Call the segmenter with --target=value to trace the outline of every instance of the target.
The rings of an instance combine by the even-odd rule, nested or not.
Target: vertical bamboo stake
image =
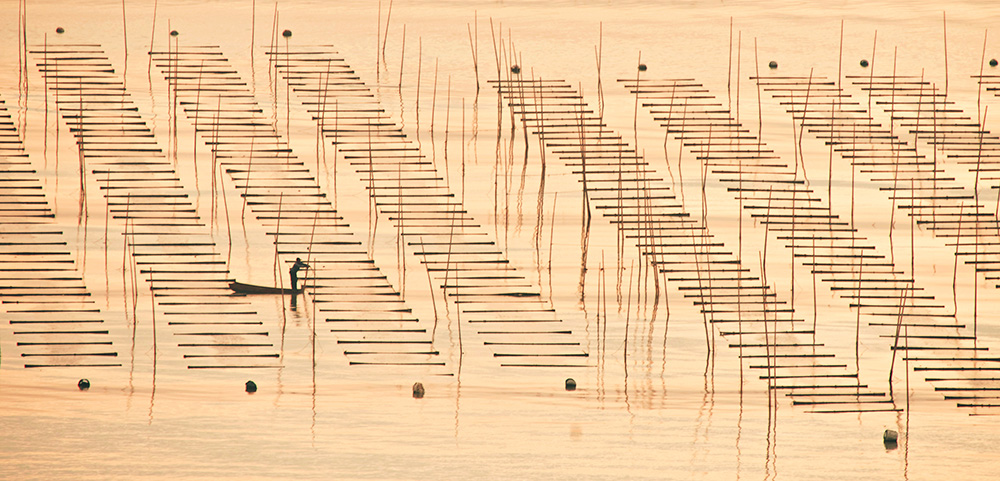
[[[224,208],[226,226],[227,250],[226,266],[229,267],[231,263],[232,253],[232,233],[230,215],[228,207],[228,197],[226,193],[223,168],[218,171],[219,177],[219,184],[221,187],[221,195],[223,202],[223,210]]]
[[[493,178],[492,193],[493,191],[493,215],[494,237],[499,240],[499,186],[500,164],[502,156],[503,108],[503,103],[502,88],[510,89],[510,84],[508,83],[497,91],[497,117],[496,138],[494,155]],[[490,26],[496,69],[496,73],[498,81],[502,80],[500,52],[497,44],[496,35],[494,31],[492,18],[490,18]]]
[[[280,232],[280,225],[282,216],[283,202],[283,192],[279,192],[279,202],[274,239],[274,274],[276,278],[276,285],[283,291],[283,276],[279,267],[279,254]],[[282,334],[282,347],[284,342],[284,337],[287,319],[287,315],[285,305],[285,296],[282,294],[282,326],[281,330]],[[293,291],[293,296],[295,295]]]
[[[944,97],[947,98],[948,92],[948,62],[947,39],[947,29],[946,12],[942,10],[943,34],[944,56],[945,83],[944,88]]]
[[[964,200],[959,207],[958,225],[957,228],[955,250],[955,256],[953,264],[953,276],[952,289],[954,309],[953,316],[957,317],[958,313],[957,290],[957,274],[960,254],[963,223],[965,204]]]
[[[400,272],[400,285],[401,295],[405,295],[406,277],[405,243],[403,241],[403,229],[406,216],[403,211],[402,168],[402,159],[396,162],[397,168],[397,204],[396,208],[398,219],[396,238],[397,240],[397,268]]]
[[[741,55],[742,31],[737,31],[737,54],[736,58],[737,62],[736,72],[736,107],[735,112],[736,122],[740,123],[740,96],[741,88],[740,90],[741,82]]]
[[[153,4],[153,8],[151,24],[150,46],[150,50],[151,54],[149,55],[147,69],[147,76],[149,77],[151,74],[151,66],[153,57],[152,52],[155,52],[154,44],[155,36],[156,14],[157,12],[158,0],[154,0]]]
[[[317,118],[316,143],[316,171],[317,183],[320,176],[321,168],[321,164],[325,166],[325,158],[326,144],[323,137],[325,126],[326,128],[325,120],[327,111],[328,91],[330,83],[330,77],[332,60],[326,62],[326,72],[317,75],[318,114]]]
[[[78,149],[79,171],[79,186],[82,198],[86,200],[85,172],[86,170],[86,161],[85,152],[82,143]],[[78,87],[79,91],[78,98],[77,127],[79,132],[84,132],[83,127],[84,110],[83,87],[83,78],[81,75],[78,79],[79,83]]]
[[[480,89],[480,85],[478,69],[478,53],[477,49],[478,41],[478,34],[474,40],[473,38],[472,27],[467,24],[468,36],[469,34],[470,47],[472,50],[472,55],[474,71],[476,82],[476,92],[478,93]],[[478,30],[478,24],[477,27]]]
[[[125,0],[122,0],[122,15],[123,35],[124,57],[123,63],[124,67],[123,74],[123,85],[127,80],[128,53],[127,38],[127,26],[126,9],[126,5]]]
[[[554,241],[554,228],[557,218],[557,212],[556,208],[558,196],[558,192],[553,193],[552,214],[550,221],[550,234],[549,236],[550,240],[548,256],[548,262],[547,269],[549,274],[550,296],[552,291],[551,287],[552,279],[552,253]]]
[[[737,272],[737,294],[736,298],[737,308],[737,317],[739,353],[739,363],[740,387],[741,394],[745,382],[744,373],[743,348],[744,350],[743,331],[743,320],[744,314],[742,306],[743,276]],[[737,257],[738,265],[742,265],[743,259],[743,215],[745,192],[743,188],[744,182],[744,162],[741,157],[738,161],[738,189],[739,193],[738,202],[737,220],[738,226],[738,242]],[[732,56],[731,52],[732,46],[732,18],[731,16],[730,37],[730,65],[732,61]],[[761,149],[762,137],[758,135],[757,150],[759,154]],[[766,309],[767,303],[762,303],[763,308]],[[669,317],[669,306],[667,311]]]
[[[314,217],[310,232],[308,248],[307,249],[307,257],[306,264],[312,266],[312,256],[316,229],[318,222],[320,211],[320,206],[315,206]],[[304,276],[302,286],[303,298],[305,298],[306,286],[308,278]],[[315,299],[316,285],[315,274],[313,274],[313,296]],[[307,275],[310,270],[307,269]],[[296,295],[293,290],[293,296]]]
[[[373,256],[374,240],[377,228],[377,207],[374,177],[374,165],[372,145],[372,123],[369,119],[366,126],[368,146],[367,150],[368,154],[368,169],[369,177],[368,181],[369,191],[368,208],[369,206],[369,256]]]
[[[106,275],[104,280],[106,281],[105,288],[109,289],[109,278],[107,275],[109,273],[108,266],[108,244],[109,224],[111,203],[106,196],[105,207],[104,230],[103,236],[104,262],[104,267]],[[111,168],[106,171],[105,188],[110,191]]]
[[[201,60],[199,67],[198,78],[196,90],[196,97],[195,104],[199,110],[195,112],[194,133],[192,136],[192,164],[194,172],[196,189],[200,192],[198,178],[198,165],[197,158],[198,132],[200,127],[201,113],[201,105],[200,100],[202,88],[202,84],[204,65],[204,60]],[[213,131],[217,133],[219,127],[218,122],[218,111],[217,113]],[[218,145],[213,144],[212,151],[214,152]],[[217,141],[217,136],[213,140]]]
[[[595,53],[596,57],[597,77],[597,87],[599,106],[599,113],[598,117],[603,121],[604,113],[604,105],[605,107],[601,71],[603,56],[603,22],[599,22],[599,41]]]
[[[43,36],[43,62],[45,71],[43,72],[44,98],[43,140],[43,156],[47,166],[48,128],[49,100],[49,85],[48,81],[49,77],[48,70],[50,67],[48,61],[48,55],[47,32]]]
[[[445,119],[444,147],[443,154],[445,175],[445,179],[450,182],[450,175],[448,159],[448,148],[450,133],[450,104],[451,82],[451,76],[449,75],[447,81]]]
[[[856,177],[857,167],[853,161],[851,161],[850,200],[850,226],[856,225],[855,219],[856,205]],[[855,350],[856,372],[860,372],[860,352],[859,348],[860,340],[860,326],[861,306],[859,301],[856,310],[855,341]],[[854,295],[856,299],[860,299],[862,282],[863,262],[858,261],[858,273]],[[855,142],[857,138],[857,123],[852,122],[851,151],[855,152],[857,147]],[[851,247],[853,251],[855,247],[857,235],[852,233],[851,238]],[[874,68],[874,59],[873,57],[872,68]]]
[[[843,40],[844,22],[842,18],[841,22],[838,59],[837,90],[838,94],[831,103],[830,122],[832,135],[835,118],[835,113],[840,110],[840,104],[842,97],[841,92],[843,58]],[[828,215],[832,216],[833,208],[833,197],[832,190],[834,147],[834,143],[830,142],[828,153],[828,193],[827,197],[828,205]],[[832,237],[832,223],[830,227]]]
[[[380,84],[379,78],[381,70],[380,55],[380,45],[382,37],[382,29],[381,18],[382,4],[381,0],[378,1],[377,18],[376,50],[376,84]]]
[[[464,96],[461,100],[462,109],[461,126],[460,130],[461,134],[461,154],[460,158],[461,166],[461,200],[463,205],[465,204],[466,190],[465,180],[466,174],[466,170],[465,157],[466,153],[465,148],[465,128],[466,124],[465,113],[465,99]]]
[[[286,83],[286,95],[285,99],[286,107],[286,138],[290,148],[291,137],[290,130],[290,110],[291,100],[290,96],[291,68],[291,63],[289,47],[290,31],[286,30],[283,35],[285,39],[286,49],[285,53],[286,61],[285,69]],[[290,152],[286,154],[286,164],[290,162]]]
[[[210,206],[211,220],[211,228],[216,229],[217,201],[217,194],[216,189],[217,177],[221,177],[221,175],[217,176],[218,160],[217,153],[219,141],[219,118],[221,111],[221,94],[217,99],[217,108],[215,114],[215,119],[213,129],[213,138],[211,176],[211,202]]]
[[[422,237],[419,240],[421,246],[420,253],[422,255],[425,266],[425,271],[427,278],[431,301],[434,314],[434,323],[432,329],[431,337],[432,343],[434,342],[437,326],[439,320],[435,297],[436,295],[430,273],[429,264],[427,263],[426,246]]]
[[[893,66],[892,73],[890,101],[891,106],[889,112],[890,116],[889,129],[890,144],[892,149],[893,163],[893,192],[897,192],[901,149],[900,142],[897,141],[894,130],[895,116],[895,112],[896,74],[897,48],[894,48]],[[894,194],[891,202],[888,238],[890,246],[890,261],[895,264],[895,251],[893,245],[893,234],[895,225],[896,199],[896,195]],[[870,85],[870,93],[874,88]]]
[[[763,316],[763,322],[767,360],[768,394],[769,420],[772,415],[773,408],[776,402],[774,391],[774,352],[771,334],[768,328],[766,311]],[[762,251],[759,255],[761,274],[761,294],[763,305],[767,307],[767,257],[770,222],[765,227]],[[761,85],[759,71],[759,61],[756,37],[754,43],[754,55],[755,77],[758,118],[758,135],[762,140],[763,136]],[[770,217],[773,197],[773,189],[769,187],[767,207],[765,217]],[[775,330],[777,327],[777,318],[775,314]]]
[[[279,287],[283,288],[283,278],[280,274],[280,270],[278,269],[279,251],[279,245],[280,227],[283,204],[283,192],[279,192],[279,201],[278,210],[276,218],[276,225],[273,244],[274,244],[274,255],[272,272],[273,272],[275,284]]]
[[[709,123],[708,130],[708,140],[704,145],[702,160],[699,167],[701,178],[700,191],[701,189],[701,226],[707,228],[708,222],[708,204],[706,188],[708,168],[713,132],[713,125]],[[714,313],[710,316],[706,314],[703,309],[703,320],[706,338],[706,343],[709,353],[714,352],[715,337],[711,335],[710,320],[711,317],[714,322]],[[712,291],[711,258],[707,257],[708,247],[704,245],[701,249],[706,256],[707,267],[709,270],[708,285],[710,296],[715,296]]]
[[[122,283],[125,296],[124,307],[126,318],[128,317],[128,313],[129,287],[126,275],[129,269],[128,256],[129,251],[128,242],[128,229],[130,213],[130,197],[131,193],[126,193],[126,199],[125,216],[124,220],[122,252]],[[133,343],[135,336],[135,328],[136,318],[133,314],[132,323],[133,321]],[[135,309],[135,305],[133,302],[133,309]]]
[[[603,250],[602,249],[601,266],[601,279],[603,279],[600,295],[602,299],[601,308],[602,306],[602,315],[604,322],[601,331],[602,359],[601,357],[602,368],[602,372],[606,372],[607,335],[607,326],[608,322],[607,309],[607,299],[606,292],[607,282],[605,278],[605,274],[606,270]]]
[[[626,398],[628,395],[628,349],[630,318],[632,293],[632,281],[634,273],[634,259],[630,265],[630,273],[628,282],[629,286],[626,303],[626,312],[624,336],[623,347],[623,353],[624,387]]]
[[[248,200],[248,194],[251,174],[253,171],[253,164],[255,145],[255,135],[251,135],[250,142],[248,164],[244,188],[243,191],[243,200],[241,212],[241,220],[245,229],[245,213]]]
[[[400,60],[399,79],[398,88],[401,92],[404,67],[405,53],[406,31],[406,26],[404,23],[402,32],[402,36],[401,55]]]
[[[603,261],[598,270],[597,291],[596,324],[597,346],[597,371],[598,379],[603,382],[603,354],[601,342],[602,341],[601,326],[602,314],[601,310],[602,304],[601,295],[602,291],[604,273],[603,268]]]
[[[153,349],[152,383],[150,407],[150,415],[151,415],[153,403],[152,399],[155,397],[155,381],[158,353],[158,348],[156,323],[156,312],[155,307],[156,305],[155,294],[153,290],[154,284],[154,268],[150,265],[149,274],[150,300],[151,312],[151,322]]]
[[[876,64],[877,31],[875,29],[873,39],[872,56],[871,67],[869,71],[869,82],[867,96],[867,110],[870,114],[872,111],[872,98],[874,75],[874,71]]]
[[[977,84],[977,122],[981,131],[984,126],[984,121],[982,113],[982,103],[981,99],[982,95],[982,84],[983,72],[985,65],[985,60],[988,36],[988,30],[984,32],[984,37],[983,48],[980,67],[979,80]],[[935,105],[935,112],[937,109]]]
[[[333,204],[334,210],[338,210],[338,162],[339,138],[340,134],[339,127],[339,98],[334,98],[334,135],[333,144],[335,145],[334,152],[333,181]]]
[[[583,106],[581,103],[575,103],[574,108],[576,115],[580,146],[580,154],[582,178],[581,229],[581,266],[580,281],[581,297],[583,296],[585,285],[587,266],[587,260],[589,248],[589,241],[591,217],[590,209],[588,180],[587,173],[588,169],[587,162],[587,150],[585,140],[585,128]],[[580,90],[581,98],[583,93],[581,85]]]
[[[253,61],[254,57],[253,52],[255,44],[256,18],[256,0],[251,0],[251,35],[250,48],[251,70],[253,70]]]
[[[732,94],[731,90],[732,72],[732,66],[733,60],[732,56],[733,50],[733,18],[731,15],[729,28],[728,53],[727,60],[728,60],[727,83],[727,97],[728,101],[727,110],[732,111]]]
[[[436,147],[434,143],[435,122],[436,106],[437,79],[438,77],[438,63],[439,59],[435,58],[435,67],[434,80],[432,90],[432,105],[431,112],[430,131],[432,155],[432,162],[435,169],[437,168],[436,163]]]
[[[269,84],[273,94],[274,87],[273,72],[274,68],[278,61],[278,56],[276,51],[277,39],[278,6],[276,1],[272,17],[272,25],[270,31],[270,36],[268,46],[268,50],[273,54],[268,57],[268,72]]]
[[[385,52],[389,30],[393,2],[390,0],[389,3],[386,21],[383,38],[382,37],[381,56],[382,62],[387,70],[387,63],[385,57]]]
[[[23,86],[23,82],[25,78],[26,65],[27,61],[26,56],[26,52],[27,48],[25,42],[22,41],[24,34],[23,28],[26,5],[26,0],[19,0],[18,7],[18,32],[17,36],[18,40],[18,83],[19,103]]]
[[[417,140],[419,145],[420,139],[420,127],[419,129],[420,121],[420,91],[422,72],[422,37],[418,37],[418,64],[415,99],[415,116],[417,128]]]
[[[980,225],[981,227],[980,214],[979,187],[982,162],[983,145],[985,129],[985,125],[988,112],[988,106],[986,106],[983,112],[981,122],[978,127],[979,133],[974,187],[975,203],[976,207],[975,238],[974,246],[975,250],[974,256],[973,281],[973,339],[974,345],[978,343],[978,271],[980,251],[979,246],[981,242],[980,233]]]

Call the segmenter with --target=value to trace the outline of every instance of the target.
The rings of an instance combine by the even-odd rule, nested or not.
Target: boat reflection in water
[[[231,290],[236,294],[249,295],[274,295],[297,294],[301,293],[306,286],[293,290],[289,288],[285,288],[265,286],[255,285],[232,281],[229,285]]]

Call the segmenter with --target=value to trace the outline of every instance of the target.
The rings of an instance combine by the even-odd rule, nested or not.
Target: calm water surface
[[[99,310],[107,367],[90,367],[81,356],[52,357],[64,347],[30,345],[52,326],[32,327],[8,321],[49,319],[15,312],[31,302],[15,289],[36,258],[6,253],[0,268],[0,479],[781,479],[995,479],[1000,473],[993,456],[998,406],[961,407],[937,387],[976,386],[977,404],[997,404],[991,370],[927,371],[893,356],[892,329],[869,326],[899,319],[862,314],[827,280],[817,278],[781,235],[767,229],[726,182],[704,171],[696,144],[678,142],[619,80],[641,78],[695,81],[754,136],[814,191],[827,211],[846,221],[934,306],[964,328],[948,329],[949,355],[989,357],[1000,341],[996,279],[955,258],[955,240],[914,222],[876,173],[856,171],[789,111],[808,92],[759,88],[753,77],[839,80],[864,115],[889,126],[885,98],[870,99],[858,79],[896,74],[948,89],[947,101],[989,134],[1000,98],[976,82],[983,62],[1000,55],[1000,43],[985,31],[1000,20],[1000,6],[992,2],[581,2],[181,2],[29,2],[20,26],[18,1],[0,1],[0,96],[27,157],[3,156],[6,179],[26,168],[54,214],[47,222],[94,302],[74,307]],[[273,217],[243,209],[245,175],[212,167],[213,134],[195,130],[192,106],[223,106],[219,93],[205,90],[208,100],[172,89],[169,52],[194,48],[221,52],[242,89],[255,98],[258,118],[284,139],[306,176],[335,208],[352,242],[341,248],[371,262],[410,312],[428,353],[419,365],[351,363],[396,347],[343,341],[395,339],[390,334],[343,330],[337,308],[382,308],[353,296],[307,293],[293,307],[278,295],[238,297],[199,287],[191,291],[188,314],[151,293],[143,256],[125,250],[128,227],[103,195],[110,184],[93,159],[79,153],[69,101],[83,83],[60,87],[44,52],[96,49],[125,88],[109,101],[127,102],[144,122],[177,186],[204,224],[198,235],[218,255],[229,278],[261,285],[283,284],[294,251],[275,256]],[[579,167],[558,158],[567,145],[542,147],[536,126],[520,121],[494,87],[516,63],[522,79],[564,80],[589,110],[648,161],[650,172],[671,189],[672,202],[703,224],[754,276],[765,277],[780,300],[814,331],[802,353],[822,352],[872,391],[889,394],[878,412],[813,413],[832,405],[794,405],[788,389],[769,389],[760,358],[741,358],[731,323],[708,326],[689,284],[670,280],[658,290],[632,230],[622,236],[595,199],[587,229]],[[401,231],[385,196],[372,216],[369,179],[351,146],[318,139],[315,113],[322,90],[288,81],[287,60],[308,47],[342,59],[369,88],[386,121],[399,127],[466,213],[519,277],[516,288],[538,293],[545,323],[482,323],[457,292],[428,287],[448,283],[414,247],[435,234]],[[969,195],[964,202],[979,215],[997,215],[997,174],[984,168],[978,178],[965,163],[920,139],[916,150]],[[234,300],[264,336],[204,336],[220,343],[264,343],[265,349],[191,348],[188,324]],[[6,244],[52,236],[10,236],[27,225],[16,214],[2,218]],[[339,265],[334,253],[313,263],[324,276],[360,272]],[[284,211],[285,230],[315,222]],[[900,432],[899,446],[889,448],[880,439],[885,428]],[[519,309],[529,300],[514,296],[492,307]],[[535,356],[564,341],[566,357]],[[897,121],[893,134],[912,142],[912,134]],[[411,395],[415,381],[427,388],[423,399]],[[176,237],[156,235],[149,244],[170,244]],[[69,367],[25,367],[37,363],[76,364]],[[247,379],[259,386],[253,395],[243,391]],[[218,357],[266,352],[274,357]],[[81,377],[92,382],[87,392],[76,388]],[[575,392],[563,388],[567,377],[578,382]]]

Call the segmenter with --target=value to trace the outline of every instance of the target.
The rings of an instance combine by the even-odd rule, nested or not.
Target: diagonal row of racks
[[[103,313],[85,285],[63,231],[56,225],[54,212],[44,192],[44,187],[32,163],[4,102],[0,101],[0,232],[0,306],[10,324],[25,367],[120,367]]]
[[[509,106],[544,143],[575,172],[594,208],[599,210],[628,237],[634,239],[641,255],[700,308],[706,322],[716,327],[751,368],[765,371],[761,376],[771,389],[787,393],[795,403],[812,406],[817,412],[873,411],[894,410],[890,400],[862,383],[857,372],[853,372],[817,341],[816,333],[763,278],[711,234],[703,218],[692,214],[675,198],[673,188],[657,176],[655,169],[618,134],[605,126],[601,117],[589,110],[580,94],[564,80],[512,79],[497,82],[497,87]]]
[[[278,368],[279,355],[270,339],[268,329],[249,300],[229,295],[229,272],[209,228],[198,215],[173,165],[163,152],[100,45],[66,44],[51,45],[32,51],[59,114],[76,140],[82,167],[90,185],[96,185],[106,201],[107,211],[118,232],[125,237],[127,250],[140,274],[147,279],[155,302],[153,322],[168,325],[190,369],[245,368]]]
[[[411,252],[434,278],[434,284],[458,310],[461,325],[473,325],[472,332],[504,367],[586,367],[587,353],[533,284],[521,274],[465,208],[465,199],[455,194],[430,160],[423,155],[419,146],[407,139],[400,126],[388,117],[368,87],[332,48],[319,46],[267,52],[276,69],[318,124],[322,136],[332,143],[355,180],[364,184],[379,215],[388,220]]]
[[[168,82],[172,100],[192,122],[197,135],[201,136],[211,149],[212,171],[224,172],[243,200],[243,211],[249,210],[275,243],[277,255],[287,264],[297,257],[305,258],[311,266],[307,290],[337,337],[352,365],[445,366],[434,347],[427,322],[421,322],[375,263],[362,243],[336,210],[309,167],[295,155],[274,121],[266,117],[249,87],[217,47],[186,47],[164,52],[153,52],[152,57]]]

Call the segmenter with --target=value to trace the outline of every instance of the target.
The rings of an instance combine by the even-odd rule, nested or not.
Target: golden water
[[[58,44],[98,44],[108,56],[139,114],[152,130],[234,280],[275,285],[274,239],[252,214],[241,221],[240,183],[225,175],[213,190],[210,150],[184,114],[174,116],[169,83],[147,53],[165,51],[173,29],[180,47],[217,45],[305,168],[309,167],[361,245],[432,337],[436,366],[351,366],[342,338],[307,292],[294,309],[277,295],[245,298],[279,357],[262,369],[190,369],[178,331],[152,303],[147,279],[140,277],[136,290],[124,274],[123,224],[107,217],[100,175],[87,168],[81,190],[79,153],[67,121],[58,117],[35,54],[28,54],[26,76],[20,76],[18,2],[0,1],[0,92],[73,260],[101,315],[119,367],[29,367],[20,327],[7,323],[16,298],[4,297],[0,326],[0,479],[303,479],[941,479],[993,479],[1000,471],[992,458],[998,408],[959,407],[923,379],[940,373],[907,370],[898,355],[892,384],[894,412],[817,414],[779,392],[770,397],[767,383],[712,326],[710,351],[699,307],[673,284],[656,300],[652,280],[645,280],[633,239],[618,255],[616,227],[595,209],[585,267],[582,263],[582,196],[577,174],[548,149],[542,196],[540,141],[518,120],[513,135],[506,101],[498,102],[494,41],[514,46],[524,78],[559,79],[575,87],[595,112],[602,92],[604,123],[637,149],[681,197],[687,213],[704,214],[712,235],[759,273],[765,232],[720,181],[708,180],[703,198],[700,167],[692,150],[685,150],[659,126],[618,79],[635,79],[638,62],[649,66],[642,78],[693,78],[790,165],[798,152],[810,185],[842,219],[850,219],[851,169],[836,165],[829,180],[829,148],[807,132],[797,146],[799,127],[780,102],[765,91],[758,99],[754,75],[837,78],[870,73],[858,63],[865,58],[878,75],[924,75],[975,122],[978,105],[990,132],[1000,97],[977,88],[986,31],[1000,19],[1000,6],[989,2],[842,2],[829,7],[805,2],[391,2],[359,2],[156,2],[132,2],[115,2],[28,2],[25,20],[28,51]],[[583,367],[502,367],[482,326],[470,323],[437,289],[431,297],[426,270],[411,248],[399,255],[396,231],[384,213],[372,234],[366,182],[327,141],[318,147],[315,121],[267,61],[272,28],[294,32],[277,42],[278,51],[329,44],[370,88],[391,119],[414,141],[471,215],[560,320],[586,357],[563,362]],[[911,232],[907,211],[896,210],[876,183],[856,182],[854,228],[964,324],[977,323],[977,345],[995,350],[1000,344],[996,283],[955,261],[953,241],[918,227]],[[803,320],[816,321],[817,341],[872,389],[887,393],[892,340],[861,316],[861,334],[855,339],[856,311],[797,260],[793,267],[790,248],[770,237],[766,279]],[[974,175],[941,154],[943,171],[971,191]],[[980,204],[996,207],[997,191],[988,174],[980,183]],[[886,428],[900,431],[899,447],[887,450],[880,437]],[[867,92],[845,80],[843,87],[867,108]],[[985,60],[1000,56],[999,41],[987,36]],[[886,126],[890,117],[873,101],[872,116]],[[412,383],[423,382],[427,396],[413,399]],[[76,389],[80,377],[93,383],[87,392]],[[252,395],[243,391],[250,378],[260,389]],[[497,164],[498,140],[509,167]],[[947,75],[945,67],[944,9],[947,15]],[[579,384],[574,392],[562,387],[570,376]],[[2,231],[22,229],[13,219]],[[924,142],[919,153],[934,155]]]

